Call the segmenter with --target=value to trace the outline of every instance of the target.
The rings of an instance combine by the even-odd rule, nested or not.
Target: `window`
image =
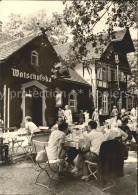
[[[106,67],[102,67],[102,79],[103,81],[107,81],[107,74]]]
[[[38,53],[36,51],[32,51],[31,56],[31,64],[34,65],[38,66]]]
[[[117,73],[116,69],[111,69],[111,81],[116,81],[117,79]]]
[[[130,110],[131,110],[131,109],[136,107],[136,102],[134,97],[129,97],[127,100],[127,109]]]
[[[69,93],[68,98],[68,104],[70,108],[72,111],[72,112],[76,112],[77,110],[77,93],[74,91],[73,91]]]
[[[108,114],[108,95],[104,93],[103,95],[102,102],[103,112],[104,114]]]

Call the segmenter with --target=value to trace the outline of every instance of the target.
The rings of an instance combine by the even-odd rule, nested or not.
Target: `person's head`
[[[31,122],[32,120],[33,119],[29,116],[26,116],[24,120],[25,124],[27,122]]]
[[[65,107],[66,110],[70,108],[69,107],[67,104]]]
[[[113,109],[116,109],[116,106],[113,106]]]
[[[62,122],[58,124],[58,129],[63,132],[66,133],[66,132],[68,128],[68,124],[64,122]]]
[[[96,129],[97,127],[97,123],[96,122],[91,120],[91,121],[88,122],[88,130]]]
[[[58,119],[58,123],[59,123],[63,122],[63,118],[59,116]]]
[[[83,110],[80,110],[81,113],[83,113]]]
[[[89,110],[84,111],[87,113],[88,111]]]
[[[98,109],[96,107],[95,112],[98,112]]]

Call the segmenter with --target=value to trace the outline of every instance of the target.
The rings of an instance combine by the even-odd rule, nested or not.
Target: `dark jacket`
[[[99,157],[99,173],[101,177],[101,179],[106,178],[106,179],[118,177],[123,176],[123,175],[124,157],[122,148],[122,144],[117,140],[110,140],[102,143],[100,150]]]

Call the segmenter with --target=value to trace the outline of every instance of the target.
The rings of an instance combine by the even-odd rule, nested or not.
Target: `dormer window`
[[[39,66],[38,65],[38,53],[39,52],[33,51],[31,53],[31,65]]]

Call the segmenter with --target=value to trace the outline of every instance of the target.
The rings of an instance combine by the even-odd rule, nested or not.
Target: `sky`
[[[51,13],[53,12],[62,13],[64,8],[63,2],[59,0],[57,1],[52,1],[54,0],[48,1],[44,1],[30,0],[24,1],[26,0],[15,0],[17,1],[9,0],[3,0],[1,1],[0,2],[0,21],[4,22],[3,23],[3,25],[8,21],[8,17],[10,14],[11,13],[20,14],[23,16],[27,16],[33,14],[38,11],[42,9],[46,9],[48,12],[48,17],[51,17]],[[95,29],[94,33],[100,32],[103,30],[101,29],[106,29],[106,28],[104,24],[105,19],[106,21],[106,16],[104,16],[104,17],[100,23],[95,26]],[[130,31],[132,38],[136,39],[137,37],[137,30],[131,30],[130,28]],[[120,29],[115,29],[118,30]]]

